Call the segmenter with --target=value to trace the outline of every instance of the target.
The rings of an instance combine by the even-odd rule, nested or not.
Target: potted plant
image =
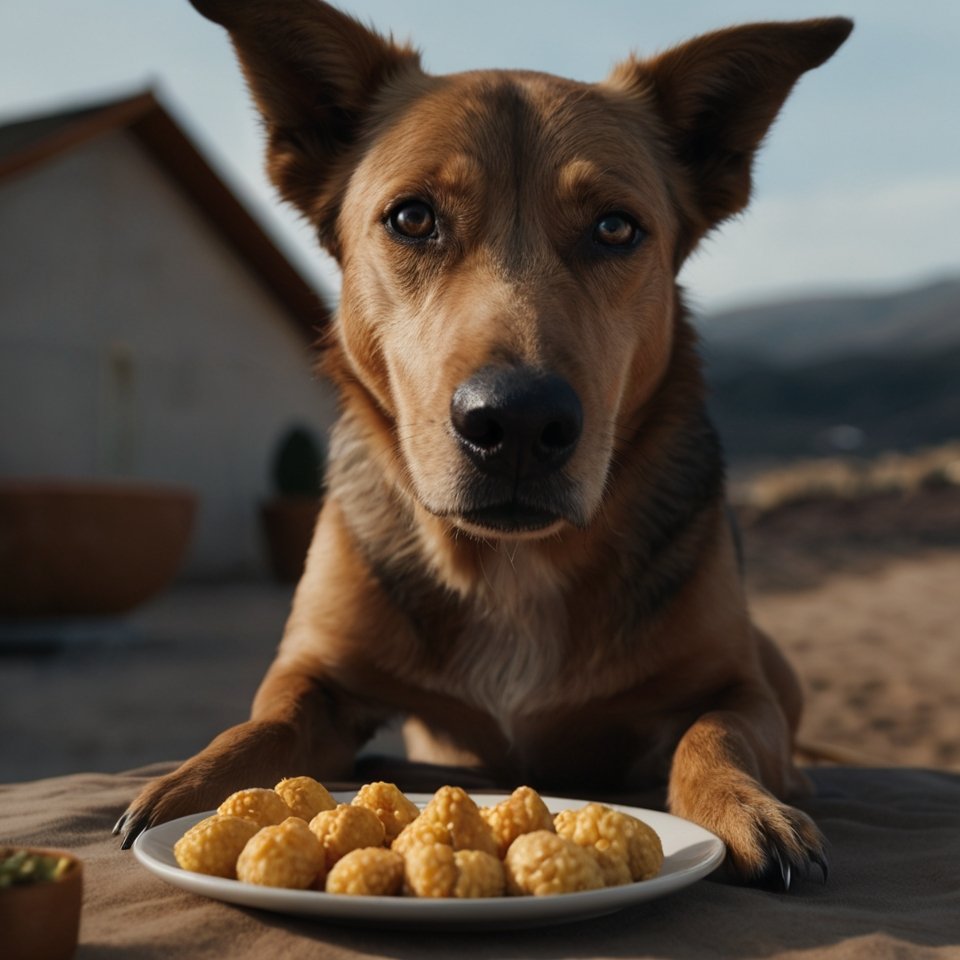
[[[295,582],[300,578],[323,497],[323,481],[324,459],[322,448],[308,429],[298,426],[288,430],[279,443],[273,460],[272,477],[275,495],[261,505],[261,518],[271,569],[276,579],[286,583]]]
[[[77,945],[82,897],[82,865],[76,857],[64,851],[41,848],[0,848],[0,940],[3,956],[8,960],[66,960],[73,956]]]

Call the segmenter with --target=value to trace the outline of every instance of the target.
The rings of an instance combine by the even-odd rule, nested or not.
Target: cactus
[[[279,444],[273,465],[273,480],[277,493],[282,496],[304,497],[318,499],[323,491],[323,458],[322,451],[310,431],[302,427],[294,427],[288,431]]]

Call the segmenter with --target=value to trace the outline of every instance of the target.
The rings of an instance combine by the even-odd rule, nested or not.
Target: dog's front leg
[[[732,688],[714,709],[698,718],[682,737],[674,755],[669,784],[669,805],[672,812],[700,824],[716,833],[727,845],[726,871],[741,880],[787,890],[796,869],[805,875],[813,864],[819,865],[825,879],[827,867],[822,836],[809,816],[777,799],[803,786],[803,777],[792,764],[789,725],[769,687],[762,681],[747,682]]]
[[[116,824],[114,833],[121,833],[126,848],[144,828],[185,815],[217,807],[231,792],[248,787],[272,787],[285,776],[310,775],[322,779],[351,779],[355,753],[396,710],[384,699],[366,694],[355,663],[369,663],[382,648],[384,635],[400,636],[403,628],[363,561],[333,497],[327,498],[277,655],[256,693],[249,720],[220,733],[206,748],[171,773],[147,785]]]
[[[250,719],[221,733],[206,748],[171,773],[148,784],[118,821],[113,833],[122,834],[124,849],[130,846],[137,835],[146,828],[188,814],[215,808],[230,794],[239,789],[258,786],[272,787],[283,777],[308,773],[323,779],[350,779],[354,755],[375,724],[363,707],[333,682],[299,671],[279,658],[261,683]]]

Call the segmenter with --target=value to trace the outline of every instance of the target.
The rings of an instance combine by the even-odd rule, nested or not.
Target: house
[[[323,442],[336,410],[332,392],[313,372],[312,346],[329,315],[318,294],[302,277],[206,161],[167,109],[150,93],[0,126],[0,478],[127,478],[189,486],[200,496],[194,534],[183,574],[203,578],[254,574],[264,569],[257,504],[271,492],[271,461],[282,434],[293,425],[305,425]]]

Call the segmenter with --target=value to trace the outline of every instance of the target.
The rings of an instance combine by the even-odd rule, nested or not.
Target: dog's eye
[[[414,240],[421,240],[428,239],[436,233],[436,217],[434,211],[427,203],[417,200],[408,200],[398,205],[388,214],[388,223],[391,230],[401,237]]]
[[[594,241],[603,246],[614,248],[629,248],[637,245],[643,238],[644,232],[632,217],[620,212],[606,213],[597,220],[594,227],[593,236]]]

